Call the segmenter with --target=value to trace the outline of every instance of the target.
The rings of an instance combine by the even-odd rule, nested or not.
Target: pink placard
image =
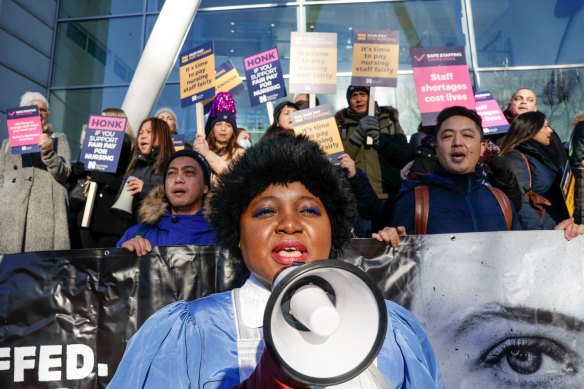
[[[412,66],[418,101],[423,125],[434,125],[439,112],[448,107],[458,105],[471,109],[475,109],[475,101],[463,47],[445,47],[441,48],[411,48]]]
[[[16,147],[32,145],[37,145],[39,137],[42,132],[42,125],[37,106],[25,106],[27,107],[7,108],[7,124],[10,143],[10,147]]]
[[[273,48],[273,49],[245,58],[244,61],[245,70],[249,70],[272,62],[279,60],[279,56],[277,48]]]
[[[482,119],[483,130],[486,135],[498,133],[498,134],[507,132],[509,124],[503,112],[497,102],[492,96],[490,92],[480,92],[475,95],[476,106],[476,110]]]
[[[95,115],[91,115],[89,120],[88,127],[94,130],[102,130],[121,131],[125,131],[126,117],[99,116]]]

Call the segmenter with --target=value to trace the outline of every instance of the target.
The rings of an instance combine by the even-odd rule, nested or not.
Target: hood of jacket
[[[169,208],[169,204],[166,198],[164,187],[163,185],[157,185],[142,201],[138,211],[138,219],[140,223],[144,223],[150,225],[156,224],[162,217]]]

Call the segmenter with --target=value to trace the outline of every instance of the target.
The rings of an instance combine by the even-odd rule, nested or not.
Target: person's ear
[[[209,186],[208,185],[204,185],[203,195],[204,193],[205,195],[208,194],[209,190]]]

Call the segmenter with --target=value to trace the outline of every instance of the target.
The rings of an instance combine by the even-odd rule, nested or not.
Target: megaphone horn
[[[334,260],[321,260],[288,268],[277,276],[265,310],[263,323],[265,344],[276,363],[289,375],[296,380],[312,385],[322,386],[337,385],[355,378],[371,365],[382,347],[387,329],[387,314],[385,302],[381,293],[371,278],[363,271],[355,266],[345,262]]]
[[[132,214],[132,208],[134,197],[127,189],[128,185],[128,179],[126,182],[118,198],[111,208],[111,212],[121,217],[126,218],[131,218]]]

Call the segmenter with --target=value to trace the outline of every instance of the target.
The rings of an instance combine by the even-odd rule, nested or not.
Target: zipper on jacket
[[[470,176],[468,177],[467,178],[467,188],[465,196],[466,203],[470,213],[473,225],[474,230],[475,232],[479,232],[478,225],[478,223],[474,209],[472,205],[471,198],[472,181]]]

